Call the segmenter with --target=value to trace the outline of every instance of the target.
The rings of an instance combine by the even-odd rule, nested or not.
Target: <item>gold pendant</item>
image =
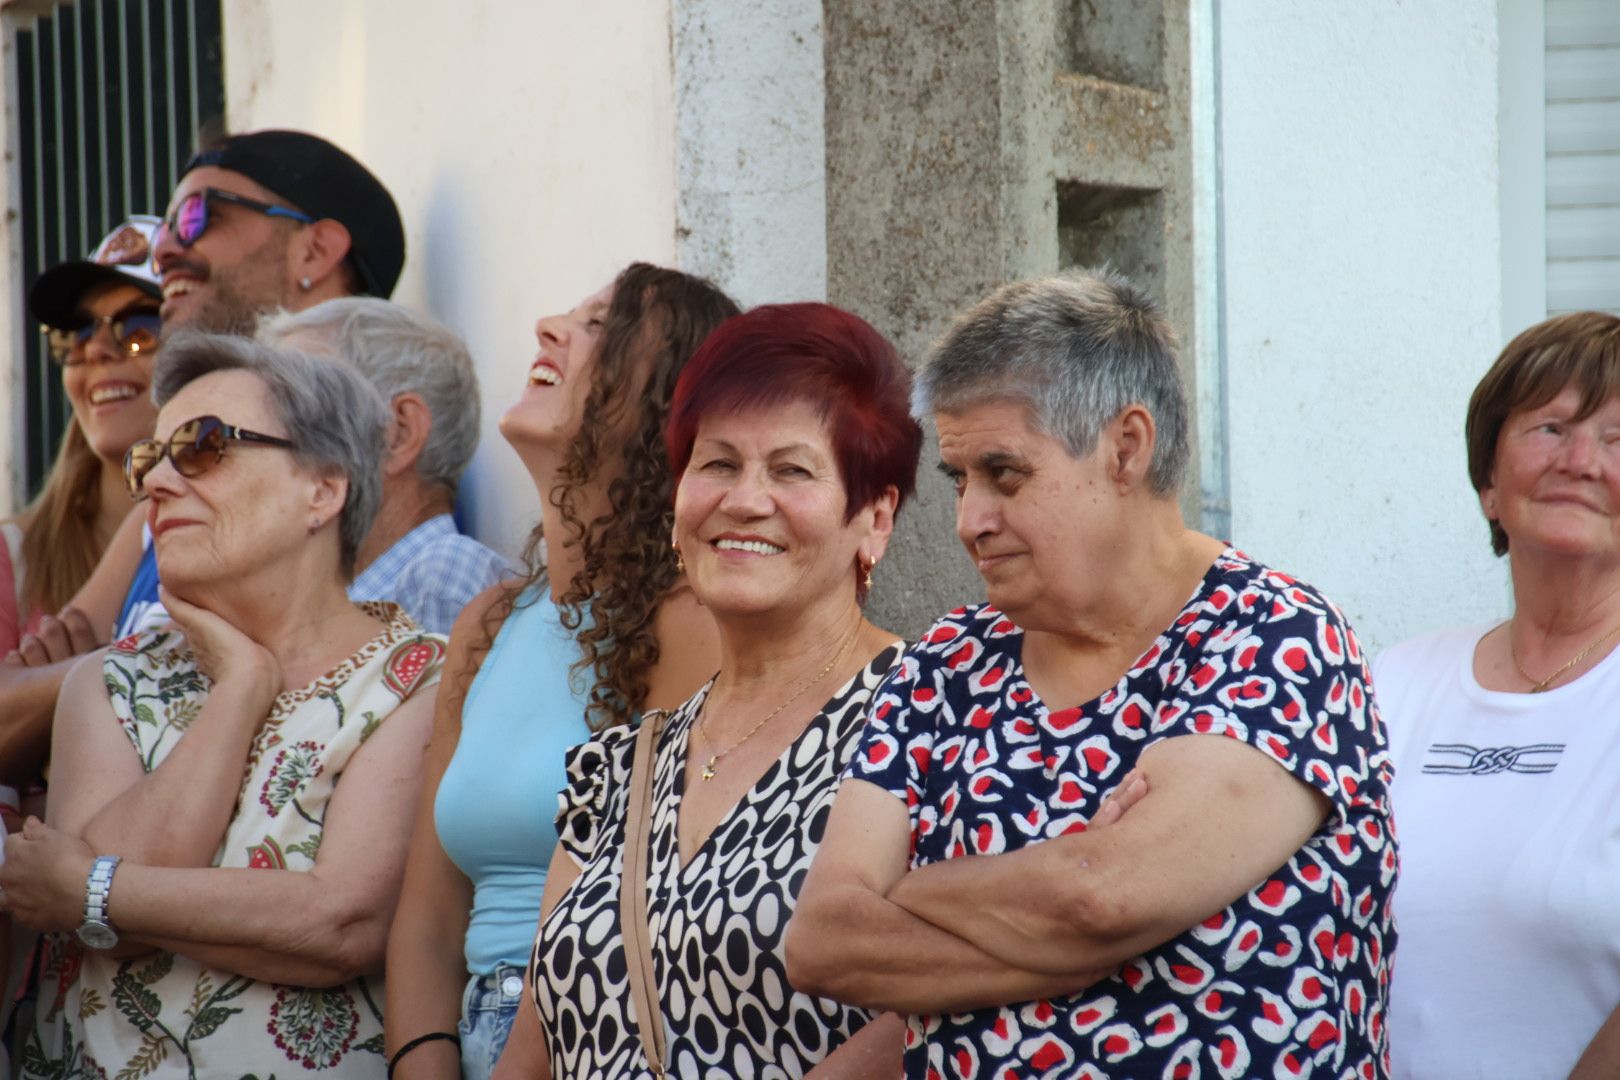
[[[718,759],[717,757],[711,757],[707,764],[703,768],[701,776],[704,781],[712,780],[716,774],[714,767]]]

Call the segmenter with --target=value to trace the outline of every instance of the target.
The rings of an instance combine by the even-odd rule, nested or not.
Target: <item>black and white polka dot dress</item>
[[[649,913],[653,958],[666,1032],[667,1070],[676,1077],[790,1078],[802,1076],[871,1019],[866,1011],[793,991],[786,980],[782,946],[785,928],[825,826],[842,769],[859,740],[868,699],[901,654],[898,645],[885,650],[840,690],[720,823],[684,867],[680,865],[676,825],[690,729],[708,691],[707,686],[668,717],[657,745],[648,871]],[[558,820],[560,843],[583,870],[541,927],[531,961],[531,974],[554,1075],[560,1079],[651,1077],[630,1000],[620,921],[620,890],[633,732],[617,728],[571,751]]]

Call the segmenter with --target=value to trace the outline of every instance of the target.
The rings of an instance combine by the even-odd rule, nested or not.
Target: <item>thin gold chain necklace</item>
[[[1527,673],[1518,659],[1510,627],[1508,631],[1510,656],[1518,673],[1526,682],[1531,683],[1530,693],[1541,693],[1549,689],[1552,683],[1588,657],[1598,648],[1620,632],[1620,624],[1617,624],[1585,648],[1570,660],[1544,679],[1538,680]]]
[[[797,686],[790,696],[758,722],[745,734],[732,745],[713,754],[702,769],[701,778],[705,781],[712,780],[716,774],[716,766],[719,761],[740,747],[761,730],[763,726],[780,713],[831,672],[852,649],[858,637],[863,619],[858,612],[855,626],[837,653],[820,671]],[[706,697],[698,716],[697,725],[705,741],[712,746],[716,743],[707,729],[706,720],[709,699]]]

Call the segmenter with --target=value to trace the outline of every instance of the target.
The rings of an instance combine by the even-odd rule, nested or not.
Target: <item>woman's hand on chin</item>
[[[5,863],[0,868],[0,888],[4,889],[5,906],[18,922],[40,932],[66,932],[74,930],[83,922],[86,884],[94,858],[92,850],[83,840],[47,826],[30,815],[21,831],[7,837]]]
[[[159,586],[160,600],[173,619],[185,633],[200,670],[218,686],[235,682],[262,699],[267,710],[281,689],[282,675],[278,661],[268,650],[219,615],[181,599],[166,588]]]

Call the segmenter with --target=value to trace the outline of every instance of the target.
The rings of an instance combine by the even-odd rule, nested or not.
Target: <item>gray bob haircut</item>
[[[326,351],[354,366],[388,402],[405,392],[418,394],[431,412],[432,425],[416,466],[421,479],[454,492],[478,445],[480,430],[480,392],[472,359],[463,338],[441,324],[390,301],[374,297],[349,297],[329,300],[297,313],[277,312],[265,317],[258,326],[259,339],[273,345],[285,345],[317,355]]]
[[[1062,442],[1075,458],[1092,453],[1102,428],[1133,403],[1142,405],[1153,417],[1157,437],[1147,479],[1155,495],[1176,494],[1184,479],[1190,454],[1186,397],[1176,367],[1174,334],[1153,299],[1122,276],[1106,269],[1068,274],[1006,285],[960,317],[934,346],[913,390],[913,410],[919,417],[938,412],[955,413],[1000,400],[1025,403],[1038,427]]]
[[[158,405],[164,405],[189,383],[215,372],[245,370],[259,377],[265,384],[274,413],[293,449],[289,451],[300,466],[315,472],[337,471],[347,478],[347,497],[339,519],[342,570],[351,576],[359,547],[374,522],[382,497],[381,461],[391,414],[374,389],[347,367],[238,336],[181,331],[165,342],[155,362],[153,396]],[[219,418],[230,424],[235,418],[227,416]]]

